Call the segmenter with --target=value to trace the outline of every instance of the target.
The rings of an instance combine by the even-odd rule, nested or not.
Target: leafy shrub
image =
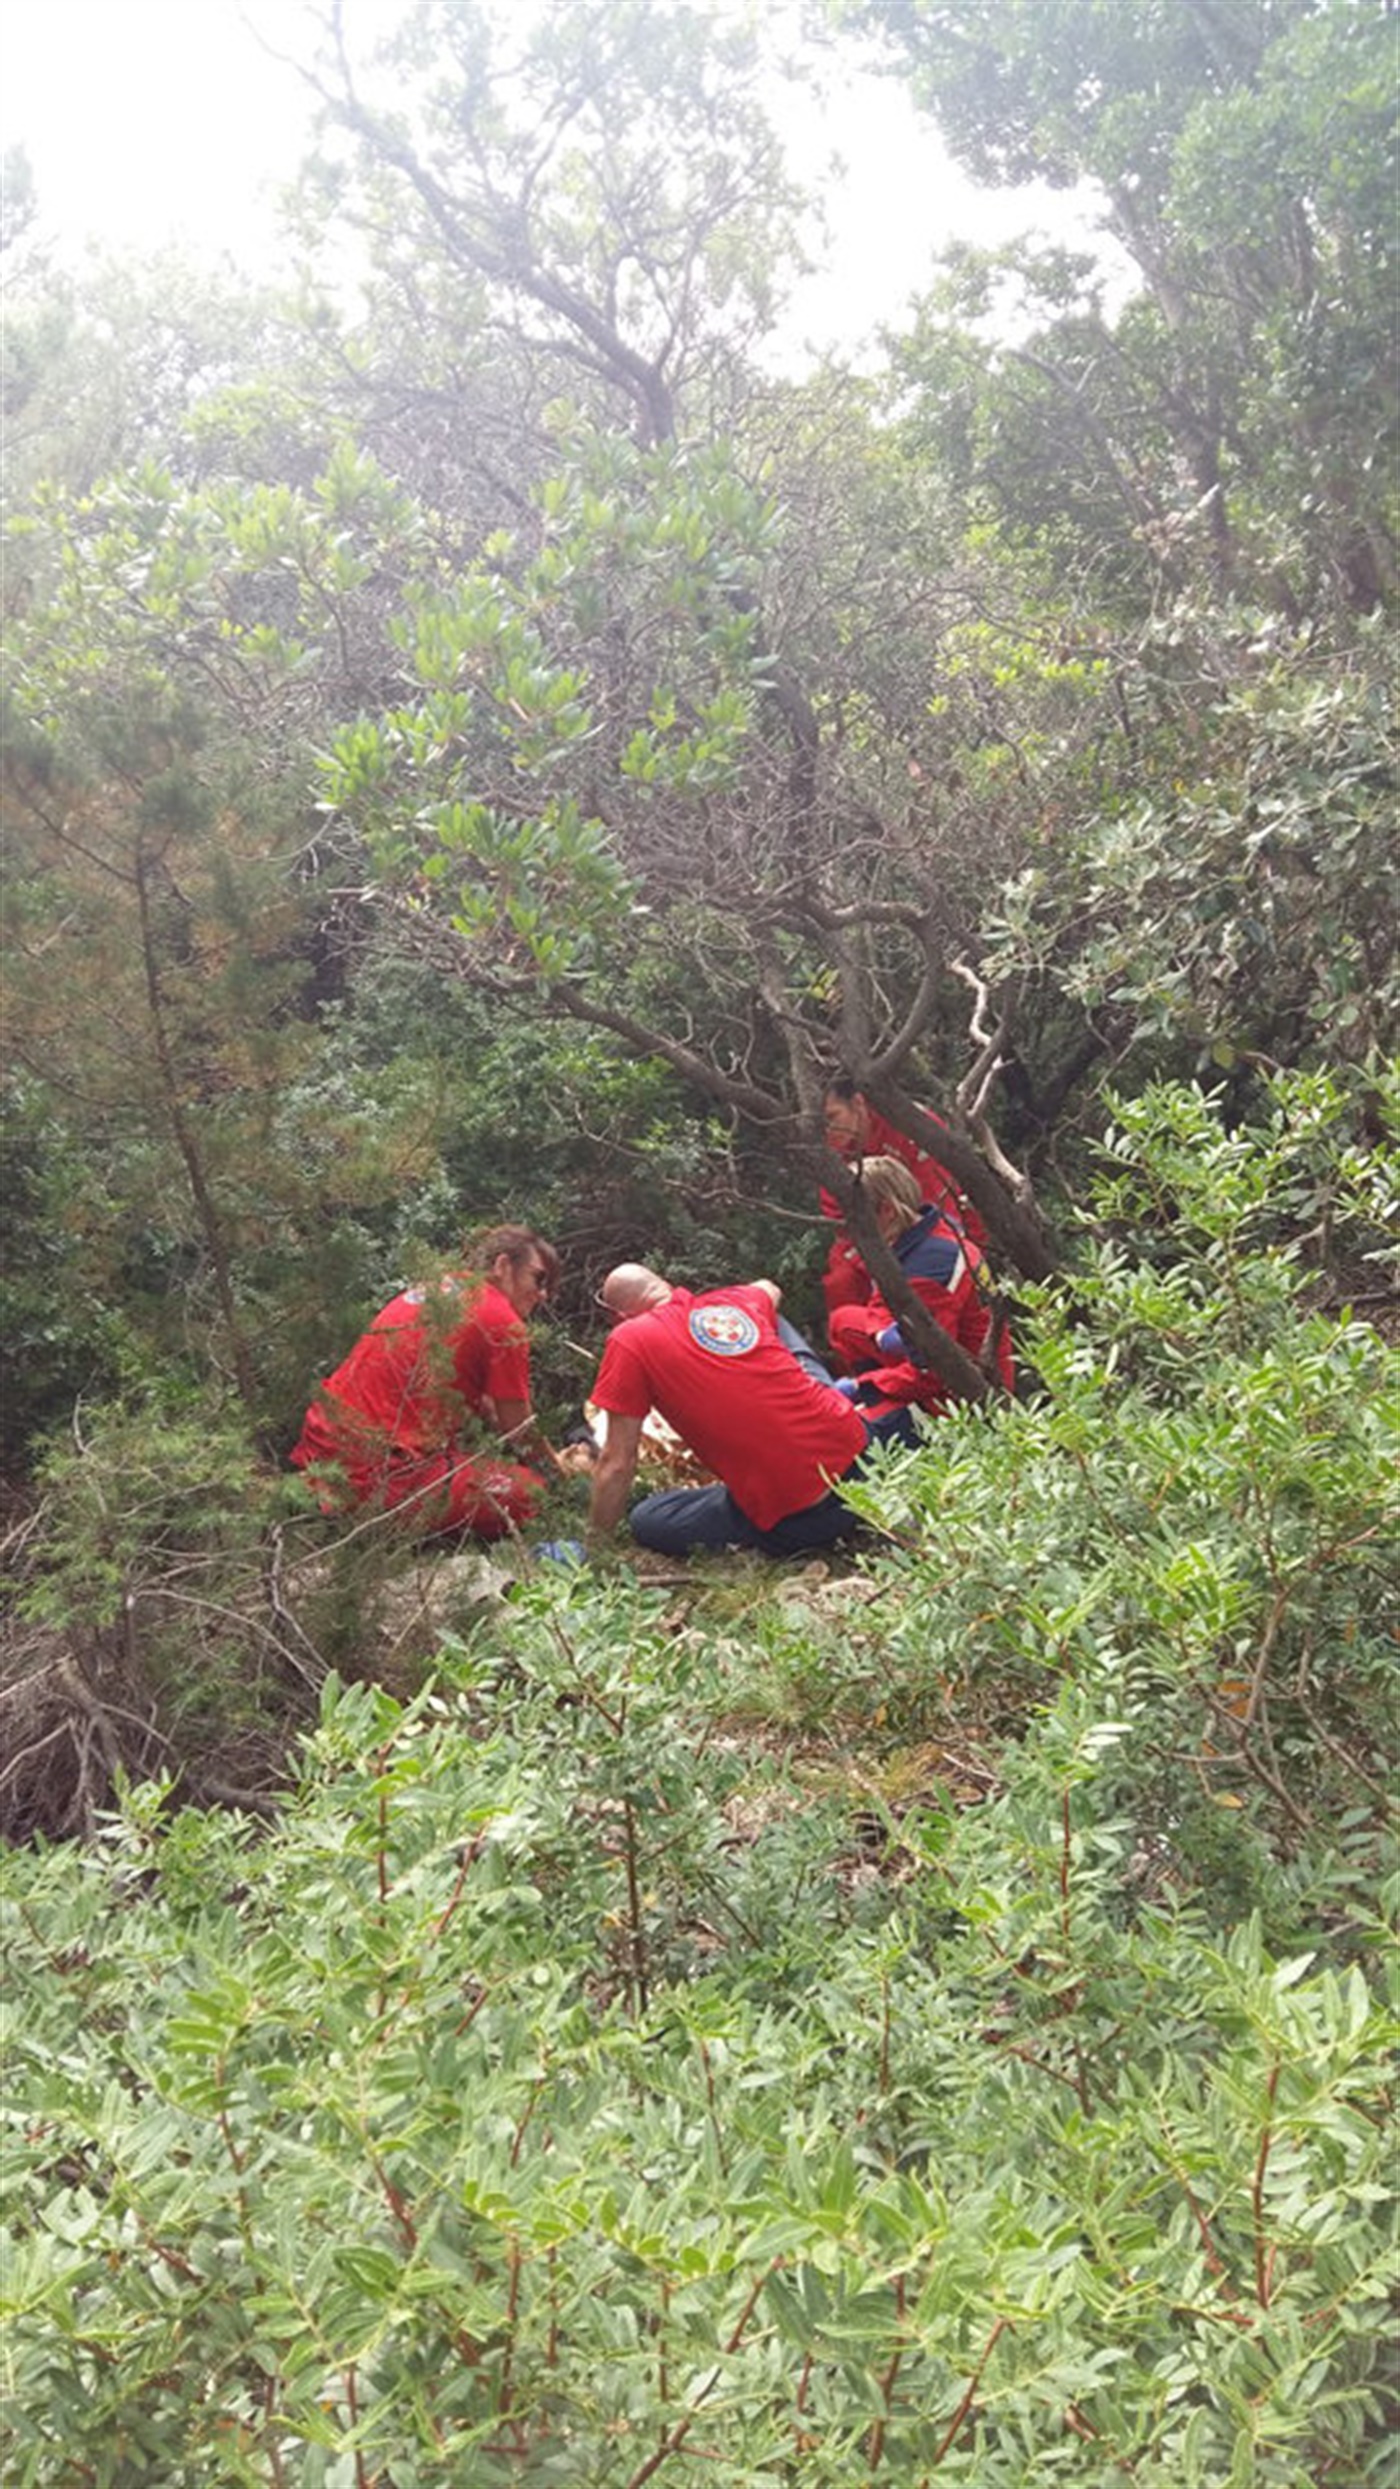
[[[37,1467],[37,1504],[20,1539],[0,1650],[0,1707],[6,1755],[0,1773],[0,1837],[90,1830],[123,1770],[136,1779],[159,1767],[182,1777],[183,1791],[213,1796],[228,1782],[260,1802],[292,1725],[303,1720],[326,1669],[289,1610],[283,1590],[283,1533],[306,1527],[304,1487],[259,1462],[245,1417],[217,1393],[173,1389],[168,1382],[101,1403],[49,1446]]]
[[[879,2489],[880,2482],[1375,2489],[1395,2479],[1385,2311],[1396,2276],[1390,1925],[1400,1885],[1383,1784],[1395,1708],[1391,1352],[1362,1325],[1308,1309],[1312,1279],[1276,1216],[1280,1190],[1325,1159],[1338,1224],[1369,1254],[1389,1181],[1378,1152],[1347,1159],[1344,1099],[1286,1083],[1267,1134],[1231,1134],[1197,1093],[1168,1091],[1118,1109],[1080,1275],[1044,1292],[1031,1342],[1045,1390],[1032,1404],[943,1421],[919,1451],[888,1460],[861,1499],[883,1545],[840,1609],[746,1577],[759,1629],[719,1631],[617,1577],[543,1571],[443,1655],[439,1680],[409,1703],[332,1680],[280,1820],[264,1835],[138,1787],[92,1849],[11,1853],[0,1876],[10,1971],[3,2288],[7,2477],[29,2489],[252,2482],[320,2489],[575,2481],[596,2489]],[[736,1725],[784,1681],[825,1697],[825,1796]],[[895,1807],[872,1765],[952,1724],[1002,1741],[981,1804],[930,1763]],[[1176,1260],[1136,1260],[1126,1241],[1144,1186],[1174,1203]],[[854,1790],[881,1854],[848,1873]]]
[[[1177,716],[1155,767],[1132,768],[1126,789],[1052,844],[1003,891],[991,938],[1004,970],[1044,970],[1054,991],[1109,1020],[1137,1060],[1205,1071],[1247,1066],[1362,1065],[1393,1050],[1400,998],[1396,895],[1394,665],[1384,626],[1376,616],[1339,650],[1321,645],[1307,627],[1289,635],[1272,615],[1187,608],[1168,612],[1145,638],[1134,675],[1145,693],[1189,646],[1217,691],[1206,718]]]
[[[906,1824],[922,1874],[872,1920],[813,1872],[812,1825],[779,1813],[755,1840],[721,1837],[733,1761],[706,1748],[696,1683],[675,1687],[655,1629],[623,1652],[621,1594],[577,1584],[521,1608],[517,1700],[473,1734],[483,1672],[404,1711],[370,1690],[330,1688],[293,1807],[266,1842],[138,1792],[97,1857],[12,1858],[5,1873],[12,1974],[7,2476],[20,2483],[501,2481],[864,2484],[877,2477],[1017,2482],[1383,2480],[1378,2334],[1391,2204],[1380,2053],[1392,2032],[1361,1971],[1271,1958],[1253,1921],[1214,1942],[1190,1905],[1118,1906],[1125,1830],[1091,1815],[1111,1736],[1085,1721],[1073,1750],[1052,1736],[985,1811]]]
[[[1334,1135],[1327,1186],[1336,1230],[1372,1255],[1397,1188],[1395,1160],[1346,1141],[1346,1100],[1329,1084],[1307,1076],[1279,1083],[1270,1130],[1231,1133],[1199,1091],[1170,1089],[1118,1104],[1084,1222],[1090,1236],[1075,1279],[1045,1288],[1024,1335],[1043,1393],[991,1420],[969,1412],[937,1425],[921,1453],[892,1462],[858,1500],[890,1542],[878,1699],[914,1728],[949,1692],[1013,1717],[1029,1703],[1053,1704],[1067,1680],[1122,1727],[1117,1772],[1143,1830],[1188,1852],[1223,1806],[1257,1825],[1267,1851],[1305,1855],[1356,1807],[1374,1817],[1394,1734],[1400,1588],[1395,1569],[1400,1372],[1394,1350],[1366,1322],[1308,1310],[1314,1284],[1288,1203],[1311,1197],[1322,1128]],[[1241,1907],[1252,1890],[1240,1841],[1220,1896]]]

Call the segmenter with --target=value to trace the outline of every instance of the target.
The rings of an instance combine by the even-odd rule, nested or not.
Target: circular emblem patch
[[[723,1357],[744,1356],[759,1344],[760,1334],[758,1325],[751,1315],[739,1306],[720,1304],[693,1308],[688,1319],[689,1334],[698,1346],[710,1353]]]

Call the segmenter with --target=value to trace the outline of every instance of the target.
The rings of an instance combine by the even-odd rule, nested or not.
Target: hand
[[[897,1323],[892,1323],[880,1331],[875,1338],[875,1347],[883,1356],[904,1358],[908,1355],[903,1334]]]
[[[860,1387],[858,1380],[853,1377],[835,1378],[831,1387],[846,1400],[854,1401]]]

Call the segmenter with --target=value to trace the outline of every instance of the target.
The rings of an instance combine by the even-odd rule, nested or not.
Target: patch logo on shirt
[[[688,1318],[689,1335],[698,1346],[710,1353],[727,1358],[747,1355],[759,1344],[760,1335],[759,1326],[751,1315],[738,1306],[721,1304],[694,1308]]]

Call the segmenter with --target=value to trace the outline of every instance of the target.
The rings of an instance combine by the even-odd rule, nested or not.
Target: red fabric
[[[893,1155],[911,1170],[921,1189],[921,1199],[951,1215],[961,1230],[975,1245],[986,1246],[986,1230],[978,1212],[963,1194],[949,1171],[875,1109],[867,1104],[869,1134],[863,1156]],[[872,1285],[855,1248],[843,1234],[832,1241],[821,1283],[829,1315],[842,1306],[867,1303]],[[826,1217],[840,1221],[842,1208],[830,1192],[822,1190],[819,1203]],[[932,1121],[946,1129],[943,1118],[924,1108]]]
[[[484,1540],[494,1540],[531,1522],[544,1491],[544,1481],[532,1469],[487,1455],[477,1459],[456,1458],[448,1451],[414,1460],[383,1456],[379,1461],[344,1458],[321,1411],[311,1410],[292,1460],[313,1472],[311,1482],[324,1511],[333,1515],[360,1506],[400,1512],[420,1535],[467,1531]]]
[[[433,1297],[421,1289],[406,1290],[385,1308],[317,1394],[290,1459],[297,1467],[339,1470],[353,1501],[393,1509],[417,1498],[425,1528],[467,1528],[491,1538],[529,1518],[543,1486],[534,1472],[490,1454],[463,1459],[457,1442],[469,1413],[493,1425],[497,1401],[529,1401],[529,1348],[522,1319],[495,1284],[458,1275],[445,1279]],[[332,1510],[345,1500],[327,1481],[321,1501]]]
[[[848,1371],[859,1374],[862,1382],[876,1387],[887,1400],[916,1404],[934,1415],[946,1411],[950,1398],[938,1377],[910,1359],[888,1358],[875,1346],[877,1335],[897,1319],[882,1299],[873,1294],[864,1305],[838,1307],[831,1319],[832,1345]],[[994,1310],[978,1275],[986,1270],[977,1248],[966,1245],[964,1270],[951,1289],[930,1278],[907,1272],[912,1290],[938,1323],[975,1363],[980,1360],[993,1324]],[[1013,1386],[1013,1363],[1009,1330],[1003,1326],[996,1353],[996,1368],[1008,1392]]]
[[[843,1234],[838,1234],[831,1243],[821,1282],[829,1319],[829,1335],[834,1349],[836,1345],[835,1314],[842,1308],[858,1307],[869,1301],[871,1283],[856,1246]]]
[[[592,1397],[602,1410],[641,1419],[654,1407],[730,1492],[747,1518],[762,1530],[817,1502],[867,1446],[867,1427],[846,1399],[805,1372],[779,1338],[772,1303],[762,1288],[742,1285],[697,1294],[678,1288],[666,1303],[618,1324],[607,1343]],[[714,1329],[721,1345],[707,1345],[695,1332]]]

